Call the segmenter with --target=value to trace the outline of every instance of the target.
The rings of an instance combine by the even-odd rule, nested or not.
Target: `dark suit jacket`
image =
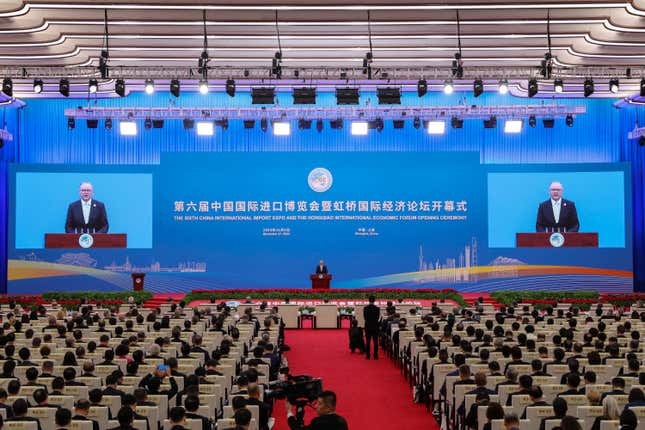
[[[288,425],[293,430],[298,430],[302,429],[311,430],[347,430],[348,428],[346,420],[338,415],[334,414],[330,414],[328,415],[318,416],[312,419],[309,425],[303,426],[298,425],[296,418],[292,416],[288,418]]]
[[[316,274],[326,274],[328,273],[327,266],[325,265],[322,266],[322,269],[319,264],[317,267],[316,265]]]
[[[379,329],[380,310],[379,307],[373,304],[368,304],[363,310],[364,317],[365,323],[365,333],[378,333]]]
[[[579,222],[576,208],[574,202],[562,198],[559,221],[560,222],[556,223],[551,202],[551,199],[543,202],[539,205],[536,223],[536,231],[539,232],[551,231],[552,229],[555,231],[561,230],[559,231],[578,232],[579,228]]]
[[[204,416],[189,412],[186,412],[186,418],[188,419],[192,419],[201,420],[202,422],[202,430],[210,430],[211,428],[209,419],[205,417]]]
[[[73,233],[77,231],[82,231],[102,233],[107,233],[109,228],[108,220],[106,210],[104,204],[96,200],[92,199],[88,223],[85,223],[80,199],[70,204],[68,208],[66,223],[65,228],[66,233]]]
[[[71,418],[74,420],[87,421],[91,421],[93,424],[93,430],[99,430],[99,426],[98,422],[94,420],[90,420],[90,419],[84,416],[80,415],[76,415]]]

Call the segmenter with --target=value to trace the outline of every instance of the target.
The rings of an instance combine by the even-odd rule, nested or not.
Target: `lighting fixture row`
[[[228,129],[228,119],[212,121],[203,120],[199,121],[187,118],[182,121],[185,130],[196,128],[198,136],[213,136],[216,124],[224,130]],[[369,129],[375,129],[380,133],[384,127],[384,121],[380,117],[372,121],[360,120],[351,121],[351,135],[367,135]],[[420,129],[422,124],[427,133],[433,135],[440,135],[445,133],[446,127],[446,120],[433,120],[423,121],[418,117],[414,117],[413,122],[414,129]],[[120,135],[133,136],[138,134],[137,122],[130,119],[119,120]],[[286,136],[291,134],[291,121],[271,121],[273,134],[277,136]],[[524,119],[506,119],[504,123],[504,133],[520,133],[524,123]],[[143,124],[146,130],[163,128],[165,120],[146,118]],[[497,118],[493,116],[482,121],[485,129],[496,128],[497,124]],[[299,119],[298,124],[298,130],[311,129],[313,120]],[[450,124],[453,129],[462,129],[464,120],[457,117],[451,117]],[[343,118],[329,121],[331,129],[343,129]],[[554,128],[555,119],[542,119],[544,128]],[[263,117],[260,121],[260,128],[263,132],[267,132],[269,121]],[[87,119],[87,128],[98,128],[98,119]],[[404,129],[405,120],[393,120],[394,129]],[[244,120],[244,129],[251,129],[255,128],[255,120]],[[532,115],[528,119],[528,127],[535,128],[537,124],[536,116]],[[324,129],[323,119],[316,119],[316,130],[320,132]],[[573,116],[568,114],[564,123],[569,127],[573,127]],[[111,130],[113,125],[112,119],[108,117],[105,121],[105,130]],[[71,117],[67,120],[69,130],[73,130],[75,126],[75,118]]]

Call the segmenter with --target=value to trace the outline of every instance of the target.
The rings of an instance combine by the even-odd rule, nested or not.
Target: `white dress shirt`
[[[89,219],[92,201],[91,199],[86,202],[82,200],[81,200],[83,215],[84,219],[84,223],[87,224],[89,223]]]
[[[551,200],[554,217],[555,223],[559,223],[560,214],[561,210],[561,205],[562,199],[559,199],[556,201],[552,199]]]

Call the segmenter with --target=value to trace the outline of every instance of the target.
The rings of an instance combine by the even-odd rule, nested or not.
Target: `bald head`
[[[93,198],[93,187],[91,183],[89,182],[84,182],[80,184],[79,191],[80,196],[83,201],[87,201]]]
[[[563,191],[563,187],[561,183],[556,181],[555,181],[550,184],[549,189],[549,193],[552,199],[556,201],[560,200],[562,197]]]

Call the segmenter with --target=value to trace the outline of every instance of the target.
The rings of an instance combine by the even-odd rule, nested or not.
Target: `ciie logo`
[[[81,235],[78,240],[79,245],[83,248],[90,248],[93,244],[93,237],[89,234],[86,233]]]
[[[560,233],[553,233],[549,238],[550,244],[554,247],[561,247],[565,244],[565,240],[564,236]]]
[[[319,167],[314,169],[309,173],[308,178],[308,183],[311,189],[316,192],[324,192],[330,189],[332,185],[333,181],[333,177],[329,170]]]

